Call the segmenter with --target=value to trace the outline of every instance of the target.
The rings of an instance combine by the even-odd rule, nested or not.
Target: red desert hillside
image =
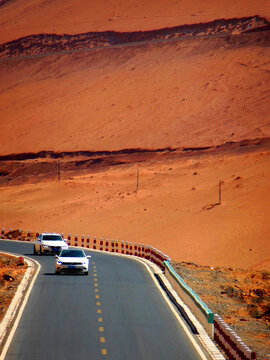
[[[269,251],[269,143],[270,131],[269,108],[269,30],[270,6],[268,1],[185,1],[120,1],[100,2],[74,1],[11,1],[1,0],[0,5],[0,70],[1,74],[0,93],[1,116],[0,167],[1,226],[43,231],[48,230],[109,237],[152,244],[167,253],[172,259],[196,262],[200,264],[264,268],[270,266]],[[222,204],[218,205],[218,182],[222,180]],[[57,181],[57,159],[61,164],[61,181]],[[136,193],[136,175],[139,168],[139,191]]]

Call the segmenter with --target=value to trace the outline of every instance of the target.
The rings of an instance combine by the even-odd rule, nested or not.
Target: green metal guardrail
[[[209,324],[213,324],[214,322],[214,316],[212,312],[207,306],[199,297],[181,278],[174,270],[169,261],[164,261],[164,264],[166,268],[176,281],[179,285],[185,292],[194,302],[204,314]]]

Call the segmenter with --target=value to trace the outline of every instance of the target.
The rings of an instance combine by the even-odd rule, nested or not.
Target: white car
[[[52,233],[41,233],[37,238],[34,243],[34,251],[33,249],[34,254],[38,254],[38,253],[42,255],[47,253],[54,254],[59,254],[61,250],[66,249],[68,249],[68,245],[65,240],[64,240],[60,234]]]
[[[88,276],[89,260],[92,257],[89,255],[87,256],[83,250],[79,249],[69,249],[67,250],[62,250],[59,256],[55,255],[56,260],[55,267],[55,274],[60,274],[61,272],[70,273],[80,273]]]

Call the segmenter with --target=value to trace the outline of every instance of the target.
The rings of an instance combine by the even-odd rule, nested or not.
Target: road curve
[[[58,359],[72,360],[77,359],[146,360],[197,360],[202,359],[176,318],[144,265],[128,258],[120,257],[102,253],[87,251],[92,256],[89,267],[89,276],[72,275],[54,276],[54,257],[48,256],[36,256],[32,254],[33,244],[28,243],[0,240],[0,251],[7,251],[32,257],[40,263],[41,269],[34,285],[20,321],[6,355],[5,360],[51,360]]]

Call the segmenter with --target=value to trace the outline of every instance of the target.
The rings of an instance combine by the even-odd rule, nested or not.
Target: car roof
[[[54,233],[44,232],[39,235],[60,235],[60,236],[62,235],[58,233]]]

